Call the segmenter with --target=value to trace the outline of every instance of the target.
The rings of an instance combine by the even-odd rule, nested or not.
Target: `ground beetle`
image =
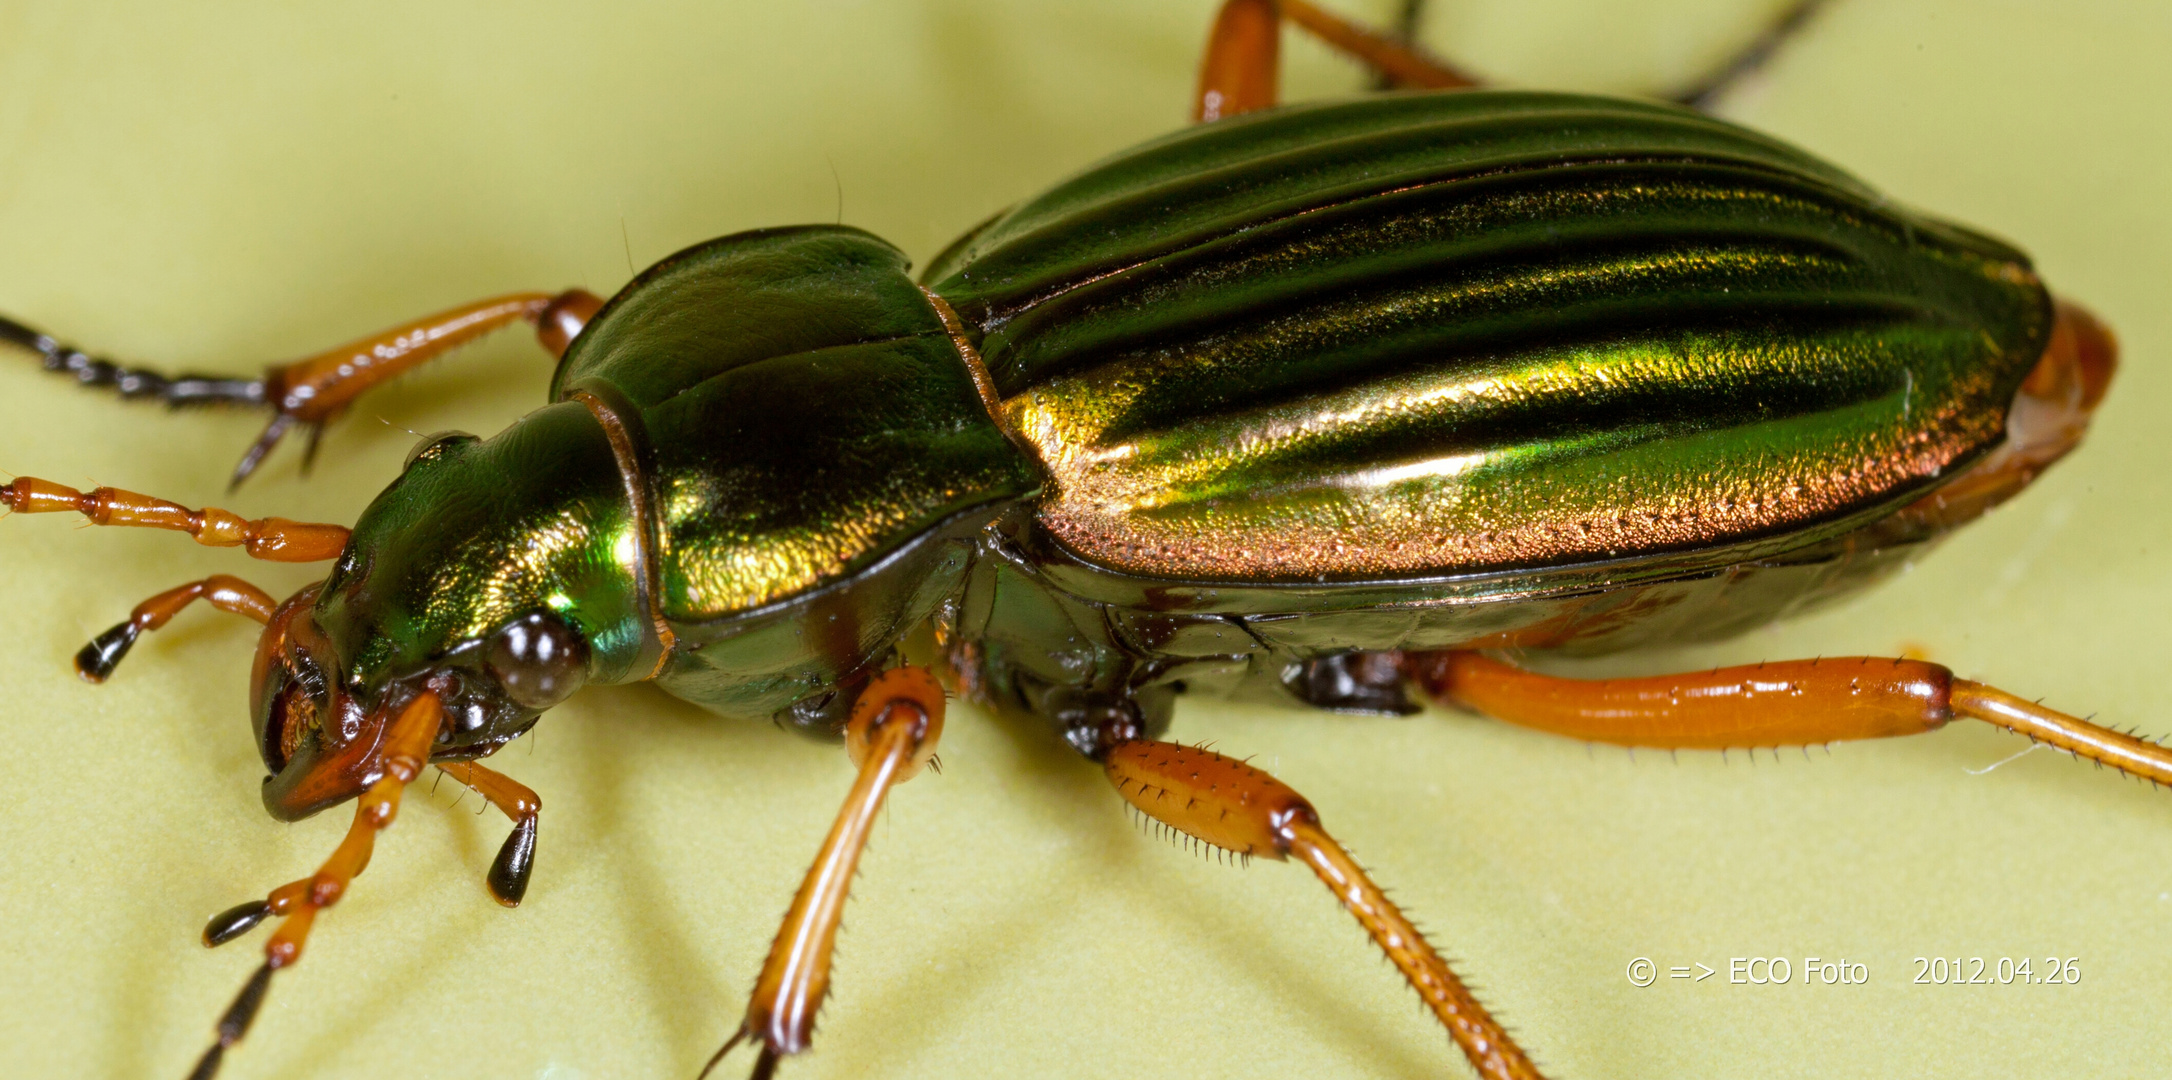
[[[1191,237],[1177,244],[1178,260],[1164,250],[1148,250],[1163,259],[1145,271],[1112,272],[1093,261],[1106,247],[1069,260],[1074,253],[1035,245],[1051,231],[1059,234],[1082,226],[1076,203],[1066,206],[1062,189],[1038,209],[1060,220],[1060,229],[1036,228],[1033,204],[938,260],[929,275],[933,295],[919,296],[937,321],[903,328],[844,327],[846,337],[816,346],[842,351],[823,354],[796,386],[791,377],[753,384],[783,397],[764,402],[755,394],[727,395],[736,408],[753,401],[743,420],[749,434],[732,448],[771,445],[794,434],[788,407],[808,400],[807,382],[832,380],[821,387],[821,409],[857,392],[866,405],[846,414],[870,421],[867,429],[823,431],[842,447],[825,462],[811,455],[780,455],[760,462],[772,487],[777,473],[821,467],[832,485],[784,484],[795,492],[844,492],[852,485],[834,482],[870,461],[884,486],[881,507],[963,526],[968,536],[981,522],[968,517],[975,497],[990,503],[1023,495],[1052,478],[1069,503],[1044,491],[1037,526],[1010,523],[999,531],[1011,542],[981,557],[970,571],[938,551],[849,552],[831,577],[853,577],[852,555],[861,556],[871,570],[843,594],[875,588],[884,573],[911,581],[970,576],[1008,556],[1018,572],[1072,583],[1052,591],[994,576],[976,617],[971,586],[945,591],[961,602],[948,622],[962,673],[998,703],[1054,719],[1057,730],[1083,752],[1121,764],[1139,756],[1139,744],[1124,741],[1165,721],[1167,696],[1242,676],[1245,689],[1354,711],[1402,711],[1401,675],[1436,684],[1452,671],[1467,688],[1474,672],[1484,674],[1484,660],[1401,657],[1350,659],[1346,650],[1386,645],[1439,644],[1424,636],[1441,632],[1426,615],[1395,610],[1408,596],[1364,595],[1343,607],[1361,609],[1366,618],[1340,625],[1321,612],[1356,591],[1350,582],[1402,573],[1406,579],[1412,567],[1469,571],[1452,585],[1516,590],[1490,606],[1471,605],[1490,617],[1536,603],[1520,593],[1534,587],[1530,579],[1565,576],[1575,583],[1557,588],[1545,600],[1598,594],[1599,599],[1554,602],[1541,620],[1520,613],[1480,635],[1466,627],[1445,631],[1459,644],[1559,646],[1577,641],[1610,646],[1659,631],[1652,609],[1711,611],[1711,578],[1700,571],[1755,559],[1779,565],[1731,577],[1734,590],[1767,588],[1800,572],[1802,537],[1817,528],[1856,538],[1846,554],[1917,540],[1976,508],[1921,503],[1913,516],[1890,517],[1866,535],[1842,511],[1867,508],[1866,516],[1893,506],[1911,485],[1949,476],[1998,433],[1969,427],[1985,400],[2005,401],[2025,366],[2007,371],[2004,384],[1972,385],[1969,377],[1990,365],[1987,354],[2034,356],[2046,348],[2065,360],[2068,406],[2087,411],[2107,371],[2109,353],[2080,315],[2063,323],[2067,346],[2044,346],[2059,331],[2030,325],[2027,272],[1994,243],[1893,217],[1819,166],[1786,156],[1785,150],[1659,113],[1557,96],[1408,98],[1392,107],[1380,104],[1312,108],[1231,122],[1167,141],[1158,152],[1177,157],[1182,170],[1195,170],[1221,147],[1238,146],[1238,156],[1217,166],[1247,183],[1245,155],[1279,135],[1304,148],[1322,145],[1305,124],[1320,124],[1346,135],[1351,126],[1378,121],[1371,133],[1393,158],[1396,140],[1427,124],[1498,123],[1504,142],[1491,147],[1486,171],[1421,178],[1408,191],[1366,191],[1367,210],[1332,220],[1356,201],[1341,191],[1334,200],[1239,224],[1206,239]],[[340,640],[336,612],[341,605],[381,610],[408,597],[385,593],[368,561],[375,553],[397,553],[398,540],[445,539],[464,543],[482,532],[468,520],[459,527],[417,529],[412,521],[377,522],[386,542],[349,545],[313,624],[286,608],[285,660],[268,653],[259,680],[260,743],[268,762],[304,761],[314,731],[332,731],[341,720],[365,730],[386,727],[393,743],[412,742],[435,730],[440,761],[496,746],[501,738],[533,719],[533,710],[559,700],[572,686],[564,676],[586,670],[606,679],[645,668],[682,675],[681,688],[737,712],[781,710],[786,723],[818,731],[840,728],[857,683],[870,679],[887,651],[853,639],[815,651],[832,662],[747,679],[746,664],[714,665],[716,672],[666,665],[699,653],[679,641],[691,620],[667,620],[651,632],[640,627],[643,608],[653,613],[660,602],[635,593],[614,619],[599,614],[599,597],[578,595],[578,588],[519,596],[517,576],[480,581],[481,589],[463,588],[460,595],[515,604],[470,617],[469,628],[445,634],[446,644],[406,656],[382,646],[401,635]],[[916,296],[898,283],[888,248],[863,237],[830,229],[743,236],[659,266],[647,293],[675,301],[639,313],[642,291],[605,313],[559,374],[556,413],[537,414],[528,432],[560,426],[529,440],[500,437],[489,448],[454,437],[420,445],[405,483],[445,485],[432,474],[459,461],[462,453],[562,454],[589,470],[587,500],[560,514],[562,532],[609,520],[613,479],[630,507],[630,518],[672,520],[664,510],[643,511],[644,500],[660,498],[669,484],[649,478],[695,476],[671,489],[673,498],[693,501],[681,521],[716,527],[734,538],[792,533],[729,521],[727,514],[699,503],[704,484],[748,467],[742,457],[720,466],[714,461],[645,460],[659,447],[694,445],[689,440],[645,435],[633,426],[668,411],[670,387],[653,402],[639,397],[645,391],[610,379],[581,382],[583,358],[595,359],[595,366],[609,370],[613,345],[635,357],[636,372],[654,372],[654,356],[672,354],[644,335],[669,332],[681,293],[749,272],[773,282],[782,269],[803,275],[807,266],[819,266],[825,287],[841,285],[877,319],[898,318]],[[1497,460],[1527,469],[1527,459],[1589,461],[1590,455],[1634,455],[1640,449],[1708,461],[1678,444],[1705,438],[1695,417],[1743,418],[1737,426],[1754,432],[1801,417],[1850,448],[1893,426],[1892,417],[1873,417],[1848,429],[1846,412],[1872,411],[1886,398],[1897,402],[1904,430],[1914,408],[1950,408],[1961,420],[1907,429],[1915,445],[1885,447],[1873,457],[1888,464],[1907,457],[1898,478],[1808,461],[1800,478],[1738,497],[1688,499],[1689,510],[1623,506],[1610,522],[1571,504],[1590,482],[1535,493],[1514,476],[1495,500],[1522,501],[1523,519],[1488,528],[1499,520],[1498,506],[1482,507],[1479,525],[1445,530],[1423,515],[1437,508],[1432,501],[1416,510],[1421,521],[1408,531],[1384,530],[1382,546],[1364,551],[1362,528],[1304,534],[1320,524],[1317,506],[1306,506],[1333,467],[1351,470],[1332,483],[1357,513],[1390,522],[1410,508],[1390,505],[1399,485],[1472,476],[1470,501],[1483,503],[1486,471]],[[1423,430],[1398,429],[1394,407],[1382,409],[1377,380],[1359,394],[1364,400],[1333,408],[1336,423],[1324,432],[1315,415],[1291,415],[1288,398],[1318,406],[1320,381],[1334,373],[1298,372],[1303,380],[1265,385],[1228,363],[1265,356],[1265,368],[1280,378],[1293,372],[1292,355],[1331,364],[1342,342],[1353,338],[1372,351],[1355,362],[1397,365],[1396,407],[1417,399],[1486,406],[1485,394],[1454,386],[1426,386],[1409,381],[1410,361],[1402,354],[1444,350],[1467,356],[1546,361],[1543,369],[1518,373],[1541,392],[1511,390],[1495,416],[1458,415],[1458,434],[1492,432],[1506,443],[1445,448]],[[1511,294],[1496,324],[1453,328],[1473,337],[1445,342],[1423,339],[1432,324],[1409,310],[1439,298],[1383,294],[1375,289],[1383,280],[1398,287],[1423,278],[1413,267],[1480,263],[1497,272],[1503,264],[1531,272],[1513,280],[1488,280],[1480,292],[1512,293],[1574,278],[1588,267],[1628,271],[1594,288],[1585,311],[1551,293],[1543,303],[1573,312],[1568,347],[1527,330],[1530,308],[1517,309]],[[1759,388],[1791,400],[1776,407],[1761,394],[1731,395],[1727,378],[1678,381],[1701,396],[1682,416],[1666,410],[1677,403],[1640,396],[1635,379],[1598,370],[1598,385],[1621,393],[1610,402],[1572,378],[1595,364],[1576,349],[1633,342],[1649,358],[1631,361],[1627,369],[1666,368],[1666,375],[1694,372],[1703,355],[1765,356],[1778,383]],[[723,603],[735,611],[778,598],[730,591],[773,583],[783,594],[821,583],[821,557],[811,556],[801,534],[746,557],[755,572],[675,563],[684,580],[634,574],[633,581],[652,595],[685,598],[725,589]],[[339,748],[363,750],[345,775],[338,769],[284,770],[266,800],[292,814],[314,809],[370,776],[402,772],[397,753],[341,738]],[[1630,152],[1599,155],[1579,163],[1545,161],[1543,170],[1516,156],[1519,125],[1541,116],[1530,127],[1586,124],[1609,135],[1644,123]],[[856,368],[850,351],[876,344],[878,353],[924,351],[948,343],[964,356],[971,348],[990,357],[986,379],[967,364],[947,386],[930,377],[884,383],[891,360]],[[1139,598],[1096,611],[1100,627],[1077,616],[1081,562],[1150,580]],[[1276,293],[1277,261],[1288,261],[1291,250],[1361,254],[1342,266],[1308,260],[1305,270],[1342,275],[1332,282],[1330,300],[1356,299],[1359,315],[1328,309],[1310,276]],[[1235,436],[1151,430],[1157,392],[1165,398],[1160,414],[1166,420],[1174,402],[1190,408],[1203,401],[1254,423],[1234,425]],[[1936,367],[1893,369],[1903,376],[1900,392],[1879,381],[1879,352],[1901,334],[1919,334],[1909,345],[1912,358],[1946,352],[1956,358],[1945,381],[1920,390],[1915,378],[1938,374]],[[136,623],[123,624],[85,649],[79,663],[90,674],[105,674],[141,626],[154,626],[190,595],[177,595],[164,605],[146,606]],[[505,317],[528,315],[547,327],[591,315],[582,296],[512,298],[494,310]],[[249,540],[274,556],[316,554],[344,536],[328,530],[271,526]],[[1263,585],[1274,596],[1304,595],[1301,611],[1271,608],[1233,622],[1220,603],[1232,583]],[[654,568],[670,560],[651,556],[644,545],[680,554],[697,545],[678,533],[651,537],[630,530],[609,554],[629,567]],[[7,490],[17,510],[90,506],[102,514],[113,500],[81,501],[57,486],[21,479]],[[1606,306],[1625,298],[1652,311],[1685,300],[1695,317],[1640,338],[1640,329]],[[397,688],[377,709],[346,708],[324,669],[391,673],[358,681],[371,688]],[[1453,215],[1490,212],[1512,227],[1484,229],[1488,244],[1497,239],[1505,246],[1485,249],[1441,248],[1442,236],[1456,233]],[[516,900],[533,830],[516,830],[492,876],[500,896]],[[1815,594],[1831,585],[1835,564],[1853,571],[1878,569],[1876,558],[1841,562],[1842,548],[1827,547],[1809,581],[1789,582],[1795,594]],[[1648,235],[1681,236],[1686,223],[1715,231],[1709,246],[1695,247],[1685,267],[1680,249],[1660,251],[1660,259],[1637,244]],[[1753,604],[1701,628],[1706,633],[1759,621],[1791,601],[1752,594]],[[1827,335],[1810,351],[1822,356],[1848,356],[1847,370],[1806,370],[1786,347],[1813,333]],[[261,597],[230,581],[209,581],[213,602],[269,615]],[[871,621],[851,600],[835,611],[803,611],[794,629],[808,632],[838,622]],[[500,482],[479,497],[462,496],[449,503],[464,512],[506,498],[504,482],[543,473],[540,469],[506,469],[492,474]],[[1428,189],[1462,183],[1461,192],[1490,185],[1501,202],[1489,208],[1485,198],[1451,200],[1447,207],[1426,204]],[[1196,372],[1193,356],[1207,356],[1216,367],[1205,382],[1172,388],[1137,371]],[[1120,371],[1106,385],[1092,385],[1099,368],[1063,381],[1112,349],[1117,358],[1148,366]],[[1047,620],[1067,619],[1097,651],[1053,648]],[[864,516],[870,503],[841,510],[833,504],[795,507],[803,516],[790,524]],[[1120,245],[1143,220],[1133,213],[1108,214],[1093,223]],[[1734,218],[1684,209],[1734,197],[1757,203],[1759,211]],[[1023,444],[1043,474],[1007,471],[1004,438]],[[945,597],[887,597],[866,604],[879,612],[941,604]],[[925,474],[962,465],[978,490],[965,484],[915,482],[915,468]],[[1713,534],[1743,543],[1717,563],[1695,564]],[[1184,285],[1214,282],[1213,299],[1229,298],[1236,311],[1215,311],[1199,295],[1181,296]],[[418,596],[409,609],[417,626],[442,626],[445,613]],[[1135,170],[1118,183],[1138,185],[1140,172],[1154,170],[1153,150],[1108,168]],[[1627,466],[1633,473],[1708,482],[1708,477],[1640,462]],[[246,384],[187,386],[187,393],[262,396]],[[2048,431],[2041,457],[2063,452],[2070,433],[2058,421]],[[1141,801],[1195,831],[1214,830],[1167,808],[1157,793]],[[1125,441],[1105,449],[1077,436],[1078,431],[1117,432]],[[1575,187],[1575,175],[1587,166],[1604,174],[1602,190]],[[1206,491],[1188,502],[1161,496],[1187,482],[1201,482]],[[1874,237],[1900,233],[1901,252],[1881,260]],[[411,556],[411,565],[437,573],[463,560]],[[1554,416],[1601,400],[1605,423],[1580,412],[1566,423]],[[1224,515],[1258,512],[1265,524],[1229,529]],[[680,421],[701,428],[715,417],[688,403]],[[1949,326],[1988,330],[1988,349],[1967,335],[1940,335]],[[387,515],[414,510],[417,500],[388,494]],[[1816,450],[1799,432],[1778,441],[1787,450]],[[1459,555],[1422,550],[1422,541],[1451,540]],[[469,781],[494,790],[488,773],[453,767]],[[1235,469],[1213,457],[1223,447],[1243,449]],[[1765,732],[1751,737],[1800,742],[1804,731]],[[1688,277],[1654,282],[1671,258]],[[866,447],[900,439],[906,451],[873,454]],[[895,638],[895,625],[862,630],[858,637]],[[765,644],[734,625],[732,640],[743,647]],[[1480,697],[1475,703],[1513,714],[1513,702]],[[1403,217],[1370,214],[1385,201],[1408,211]],[[778,1049],[794,1049],[792,1030],[782,1030],[772,1039]],[[1501,569],[1549,568],[1549,574],[1481,574]],[[1591,562],[1605,563],[1600,579],[1576,577]],[[1362,496],[1368,489],[1387,496],[1382,504],[1364,508]],[[106,374],[94,365],[76,364],[87,382]],[[1824,673],[1812,670],[1779,681],[1799,685]],[[615,340],[602,332],[616,325],[628,326],[630,337]],[[987,404],[992,426],[962,405]],[[2039,376],[2037,389],[2060,389],[2060,377]],[[1817,504],[1790,519],[1790,499]],[[1600,208],[1570,215],[1559,208],[1584,202]],[[1700,182],[1718,174],[1733,176],[1735,187]],[[238,930],[247,916],[229,916],[220,933]],[[975,273],[996,278],[995,288],[970,284]],[[520,810],[517,788],[494,789]],[[320,890],[343,884],[344,873],[332,872]],[[1563,225],[1593,227],[1600,243]],[[1514,224],[1535,225],[1534,237],[1515,235]],[[1170,582],[1205,582],[1212,587],[1190,591]],[[1119,423],[1109,424],[1100,410],[1120,408]],[[1262,172],[1268,182],[1284,179],[1280,166]],[[1215,639],[1204,653],[1186,637]],[[585,458],[576,450],[577,432],[588,436]],[[1154,321],[1181,306],[1178,323]],[[1799,543],[1774,545],[1770,537],[1785,533]],[[1333,160],[1304,163],[1332,174]],[[1259,544],[1261,533],[1284,541],[1282,546]],[[146,379],[122,388],[157,391]],[[923,689],[914,699],[940,713]],[[1738,591],[1718,594],[1722,603],[1739,602]],[[1244,105],[1239,82],[1223,84]],[[575,560],[591,567],[609,560],[584,556]],[[1333,440],[1325,447],[1305,440],[1318,434]],[[711,378],[699,384],[727,389],[729,382]],[[1571,262],[1545,261],[1568,248]],[[65,367],[70,354],[46,348]],[[1728,514],[1739,514],[1749,523],[1729,525]],[[1368,148],[1363,174],[1378,160]],[[1908,275],[1907,288],[1895,289],[1894,278]],[[1005,603],[1024,606],[1004,619]],[[1138,774],[1118,777],[1136,789]],[[1304,822],[1291,825],[1301,845]],[[1822,492],[1810,480],[1836,482]],[[2014,473],[2029,473],[2041,462],[2030,462]],[[209,528],[249,529],[213,521]],[[1846,223],[1834,230],[1835,206]],[[1774,277],[1758,280],[1759,268],[1770,269]],[[285,395],[297,405],[306,399],[297,392]],[[1219,639],[1242,633],[1233,647]],[[1565,397],[1549,400],[1543,390],[1555,390]],[[1023,278],[1022,292],[1004,289]],[[940,532],[926,547],[942,548]],[[1377,326],[1362,323],[1365,317],[1386,320]],[[1034,333],[1034,320],[1053,328]],[[1152,776],[1156,789],[1171,778]],[[1388,422],[1367,427],[1368,416]],[[332,665],[309,657],[331,655]],[[404,756],[417,758],[417,741]]]

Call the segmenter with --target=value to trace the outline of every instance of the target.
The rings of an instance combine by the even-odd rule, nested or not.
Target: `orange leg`
[[[1628,746],[1723,749],[1786,746],[1915,734],[1937,729],[1955,717],[1980,720],[2158,784],[2172,783],[2172,750],[2023,700],[1986,685],[1953,677],[1946,667],[1921,661],[1859,657],[1780,662],[1688,674],[1617,680],[1578,680],[1539,675],[1469,651],[1411,655],[1410,670],[1429,692],[1498,719],[1569,737]]]
[[[1376,32],[1301,0],[1281,0],[1282,15],[1334,48],[1368,65],[1395,87],[1413,89],[1441,89],[1464,88],[1480,85],[1480,80],[1401,40]]]
[[[216,575],[163,592],[135,606],[129,619],[98,635],[78,652],[73,662],[79,675],[88,682],[102,683],[131,648],[142,631],[159,629],[190,603],[201,598],[219,610],[248,617],[262,624],[268,624],[277,605],[269,595],[247,582],[227,575]]]
[[[1274,106],[1278,100],[1279,48],[1280,33],[1279,14],[1274,0],[1225,0],[1212,28],[1201,66],[1193,113],[1194,122],[1209,122]]]
[[[941,686],[926,668],[902,667],[878,675],[859,696],[846,730],[847,748],[860,774],[787,914],[760,975],[742,1025],[703,1067],[703,1079],[742,1040],[758,1041],[761,1047],[753,1075],[759,1079],[772,1075],[780,1058],[809,1048],[818,1011],[828,988],[833,949],[849,887],[870,829],[890,787],[914,776],[933,756],[941,731],[945,700]]]
[[[1283,860],[1293,856],[1306,863],[1360,922],[1448,1031],[1484,1080],[1538,1080],[1541,1074],[1419,932],[1339,844],[1324,829],[1314,808],[1294,790],[1246,763],[1205,750],[1160,741],[1128,740],[1112,747],[1103,759],[1107,775],[1123,797],[1143,813],[1175,829],[1239,855]]]
[[[554,357],[561,356],[604,301],[576,288],[556,295],[538,292],[507,294],[450,309],[291,363],[270,367],[261,381],[185,375],[171,379],[148,371],[128,369],[92,356],[11,320],[0,318],[0,340],[38,352],[48,370],[72,373],[86,386],[114,385],[124,397],[161,399],[173,406],[216,403],[272,406],[276,414],[237,465],[231,481],[238,486],[288,432],[300,424],[311,432],[304,468],[314,455],[322,427],[365,391],[421,363],[520,320],[536,325],[539,340]]]
[[[1373,69],[1382,88],[1445,89],[1479,86],[1483,81],[1409,43],[1409,33],[1416,21],[1414,8],[1404,11],[1405,34],[1393,35],[1379,33],[1304,0],[1226,0],[1212,30],[1203,60],[1193,115],[1195,121],[1207,122],[1274,106],[1278,101],[1279,20],[1286,19],[1334,48]],[[1783,43],[1807,25],[1827,0],[1794,0],[1754,40],[1705,77],[1674,97],[1676,102],[1703,110],[1729,89],[1764,66]]]
[[[1302,0],[1226,0],[1213,26],[1202,62],[1193,119],[1204,123],[1274,106],[1278,102],[1279,22],[1285,18],[1373,69],[1391,86],[1414,88],[1457,88],[1477,85],[1477,80],[1401,41],[1364,28]]]
[[[238,486],[291,428],[300,423],[312,433],[304,467],[312,459],[324,424],[344,410],[361,393],[413,367],[519,320],[536,325],[539,339],[554,356],[561,356],[584,325],[602,307],[602,299],[577,288],[554,296],[543,293],[517,293],[474,302],[407,323],[304,359],[267,370],[264,397],[278,412],[238,463],[231,482]]]
[[[266,993],[272,973],[298,961],[317,912],[337,902],[353,879],[365,869],[373,852],[375,835],[393,823],[403,790],[423,769],[441,720],[441,704],[435,693],[424,692],[407,705],[389,728],[381,754],[382,776],[358,799],[354,821],[340,845],[313,876],[276,888],[266,900],[247,903],[216,916],[204,931],[205,944],[215,946],[235,938],[272,914],[285,918],[266,946],[266,959],[216,1025],[216,1040],[190,1075],[192,1080],[210,1080],[216,1073],[225,1051],[243,1038]]]
[[[243,547],[253,559],[287,562],[313,562],[336,558],[346,544],[351,531],[339,525],[296,522],[281,518],[247,519],[218,508],[192,510],[175,503],[113,488],[99,487],[88,493],[35,477],[20,477],[0,488],[0,505],[17,513],[78,512],[95,525],[159,528],[185,532],[206,546]]]
[[[514,829],[502,846],[486,878],[486,882],[495,900],[506,908],[517,907],[523,898],[532,872],[541,799],[533,790],[476,762],[438,762],[440,771],[475,790],[513,821]]]

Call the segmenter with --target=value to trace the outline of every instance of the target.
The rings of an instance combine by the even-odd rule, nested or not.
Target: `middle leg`
[[[1357,919],[1448,1032],[1484,1080],[1544,1080],[1537,1068],[1420,932],[1324,828],[1316,811],[1301,795],[1263,771],[1212,751],[1169,742],[1134,738],[1114,743],[1101,761],[1112,784],[1133,807],[1165,825],[1240,856],[1304,862]]]
[[[1192,118],[1206,123],[1278,104],[1279,24],[1284,18],[1372,70],[1381,89],[1453,89],[1485,85],[1480,79],[1413,43],[1419,16],[1417,0],[1406,0],[1397,33],[1378,32],[1304,0],[1225,0],[1211,31],[1202,62]],[[1707,112],[1721,96],[1761,70],[1783,45],[1812,21],[1828,0],[1795,0],[1776,15],[1756,37],[1671,100]]]

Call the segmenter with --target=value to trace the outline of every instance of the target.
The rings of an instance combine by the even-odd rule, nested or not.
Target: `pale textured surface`
[[[517,7],[448,18],[434,5],[375,5],[367,15],[16,3],[0,13],[0,308],[128,359],[240,372],[499,289],[616,286],[637,265],[711,234],[838,215],[927,258],[953,234],[1069,170],[1178,122],[1208,4],[823,3],[710,13]],[[1602,751],[1442,713],[1400,722],[1186,705],[1177,734],[1252,756],[1307,793],[1559,1077],[2141,1076],[2161,1072],[2161,1013],[2172,978],[2172,797],[2041,752],[1977,777],[2019,745],[1985,729],[1745,762]],[[2163,700],[2168,517],[2172,240],[2172,22],[2161,5],[1842,1],[1728,112],[1821,151],[1900,197],[2021,241],[2057,288],[2092,303],[2123,336],[2128,363],[2081,455],[1886,589],[1844,608],[1720,647],[1616,661],[1617,670],[1921,646],[1959,670],[2112,722],[2172,733]],[[770,934],[849,781],[840,753],[631,688],[583,695],[501,763],[545,798],[538,872],[526,908],[501,912],[480,884],[504,825],[448,791],[415,800],[231,1062],[231,1076],[689,1077],[734,1021]],[[1405,1076],[1459,1074],[1454,1051],[1309,875],[1285,865],[1225,870],[1138,836],[1093,767],[963,709],[947,727],[943,773],[900,789],[863,870],[818,1048],[785,1076]],[[0,1071],[19,1077],[182,1076],[252,964],[262,937],[209,954],[193,941],[206,915],[311,869],[330,849],[346,815],[281,827],[262,815],[243,708],[250,628],[203,610],[145,641],[106,688],[75,682],[68,655],[149,593],[218,570],[291,592],[307,575],[155,534],[81,530],[53,518],[0,521],[0,726]],[[1440,0],[1435,29],[1473,68],[1522,83],[1633,90],[1688,70],[1749,29],[1757,3]],[[167,415],[81,392],[11,356],[0,367],[0,468],[213,502],[256,417]],[[347,521],[396,468],[414,430],[493,429],[541,401],[545,366],[533,344],[507,336],[364,400],[306,483],[283,451],[229,507]],[[2078,987],[1911,986],[1912,956],[2079,956]],[[1728,956],[1846,957],[1869,965],[1867,987],[1726,986]],[[1633,957],[1722,968],[1711,982],[1633,989],[1622,973]],[[1357,80],[1309,47],[1292,46],[1292,95],[1331,93]]]

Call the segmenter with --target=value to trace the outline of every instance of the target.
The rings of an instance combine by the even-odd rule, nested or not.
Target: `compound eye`
[[[507,624],[491,639],[484,661],[513,701],[527,708],[542,710],[562,702],[585,682],[589,657],[588,645],[578,632],[554,612],[535,612]]]
[[[403,472],[426,458],[435,457],[453,444],[479,441],[478,436],[460,430],[446,430],[424,436],[408,452],[403,462]]]

